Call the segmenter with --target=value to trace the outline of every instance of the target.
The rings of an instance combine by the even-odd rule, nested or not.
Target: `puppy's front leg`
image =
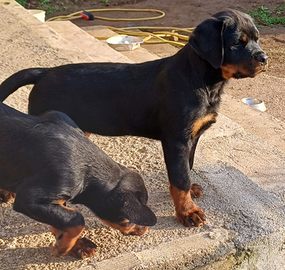
[[[54,251],[55,256],[62,256],[68,253],[69,254],[79,259],[81,259],[93,256],[95,254],[97,247],[94,243],[89,240],[85,238],[79,238],[84,229],[84,227],[80,226],[67,228],[63,231],[57,229],[52,226],[51,227],[51,231],[52,233],[55,237],[57,241],[53,251]]]
[[[162,143],[170,184],[170,193],[173,200],[176,212],[176,216],[179,222],[183,225],[187,227],[191,226],[193,223],[196,227],[204,225],[206,221],[205,215],[202,210],[193,202],[191,194],[195,194],[198,198],[200,196],[197,188],[197,184],[191,184],[190,179],[190,169],[189,158],[191,146],[187,143],[182,140],[181,141],[171,140],[163,141]]]
[[[97,247],[93,242],[84,238],[79,238],[85,228],[83,216],[77,211],[71,208],[65,206],[65,201],[50,201],[50,199],[44,199],[45,195],[44,193],[41,194],[43,198],[36,197],[36,194],[30,194],[34,192],[26,189],[20,189],[16,197],[14,205],[14,210],[22,213],[38,221],[51,225],[51,230],[57,240],[53,250],[55,256],[62,256],[69,254],[74,256],[80,259],[92,256],[94,255]],[[38,188],[33,187],[35,191]]]

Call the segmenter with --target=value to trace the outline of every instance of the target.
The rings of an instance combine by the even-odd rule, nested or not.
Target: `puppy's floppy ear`
[[[153,226],[157,223],[157,219],[155,215],[149,207],[145,205],[140,203],[135,197],[133,200],[128,200],[124,205],[123,211],[126,216],[130,222],[138,225],[145,226]]]
[[[196,28],[190,37],[189,42],[192,47],[196,52],[199,55],[204,59],[208,61],[213,67],[217,69],[222,65],[224,57],[223,34],[224,28],[224,24],[223,20],[217,20],[216,18],[212,18],[204,21],[199,25]]]

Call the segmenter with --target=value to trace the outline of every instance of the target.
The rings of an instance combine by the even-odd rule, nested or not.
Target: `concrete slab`
[[[39,223],[14,211],[11,204],[1,204],[0,209],[0,261],[1,269],[120,269],[169,269],[228,270],[261,269],[284,270],[285,256],[284,241],[285,237],[284,180],[285,157],[283,152],[262,139],[245,131],[240,125],[221,114],[217,123],[202,137],[198,146],[194,169],[191,173],[192,180],[202,185],[204,189],[204,196],[195,201],[207,214],[207,224],[199,228],[184,228],[175,220],[173,204],[168,191],[167,176],[160,142],[141,138],[127,137],[104,137],[91,135],[91,140],[118,162],[139,172],[145,181],[150,197],[149,204],[158,217],[158,223],[141,237],[126,237],[102,224],[87,208],[76,206],[85,217],[86,225],[84,236],[95,242],[99,247],[97,254],[93,257],[79,261],[70,257],[54,258],[50,253],[50,246],[55,243],[47,225]],[[38,66],[52,66],[74,62],[85,62],[91,59],[87,54],[60,36],[46,24],[38,21],[12,0],[5,0],[6,5],[0,0],[0,82],[20,69]],[[6,103],[21,111],[26,112],[29,90],[27,86],[13,94]],[[96,53],[104,56],[104,52],[92,48]]]
[[[69,21],[53,21],[49,22],[46,22],[46,24],[56,31],[62,37],[71,42],[80,50],[86,53],[91,57],[93,62],[122,62],[126,63],[131,62],[129,58],[114,50],[107,45],[107,44],[100,41],[87,33]]]

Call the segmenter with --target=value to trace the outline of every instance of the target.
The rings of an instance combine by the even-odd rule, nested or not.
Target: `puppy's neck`
[[[217,111],[219,107],[222,93],[227,80],[223,78],[221,68],[214,68],[209,62],[198,55],[188,42],[184,48],[179,51],[175,57],[179,64],[183,63],[184,67],[184,71],[191,71],[191,74],[184,74],[188,77],[189,83],[192,87],[195,93],[200,96],[200,99],[207,100],[206,104],[209,104],[213,111]]]
[[[190,77],[193,83],[197,85],[197,88],[202,88],[206,87],[215,88],[219,85],[223,85],[227,81],[223,77],[221,68],[215,69],[209,62],[198,55],[188,42],[176,55],[178,62],[185,61],[186,68],[191,71]]]

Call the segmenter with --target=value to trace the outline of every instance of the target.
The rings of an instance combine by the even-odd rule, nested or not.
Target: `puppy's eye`
[[[241,44],[239,43],[241,42],[237,41],[235,42],[234,42],[233,46],[239,46]]]
[[[237,49],[238,47],[238,49],[242,49],[246,46],[246,42],[242,40],[237,40],[239,41],[234,42],[233,47]]]

